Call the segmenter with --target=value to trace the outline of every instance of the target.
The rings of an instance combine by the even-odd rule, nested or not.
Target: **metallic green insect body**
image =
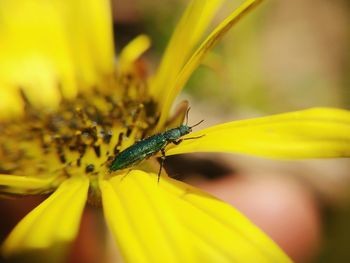
[[[168,144],[173,143],[177,145],[182,141],[181,137],[192,132],[192,128],[198,125],[203,122],[203,120],[198,123],[192,126],[188,126],[187,123],[179,126],[179,127],[168,130],[162,133],[156,134],[135,143],[118,154],[113,161],[109,167],[110,171],[115,171],[123,169],[129,168],[136,165],[142,161],[156,154],[160,151],[162,153],[160,169],[158,175],[158,182],[159,180],[161,171],[164,163],[165,157],[165,148]],[[189,138],[184,139],[195,139],[200,137],[193,137]]]

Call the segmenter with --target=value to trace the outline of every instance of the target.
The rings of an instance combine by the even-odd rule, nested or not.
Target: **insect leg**
[[[194,137],[190,137],[182,139],[182,140],[186,140],[197,139],[201,138],[205,136],[205,134],[202,135]]]
[[[129,169],[126,174],[125,174],[121,177],[120,181],[123,181],[126,177],[133,169]]]
[[[199,136],[193,137],[192,137],[176,140],[178,141],[172,141],[173,144],[178,145],[184,140],[188,140],[201,138],[202,137],[206,135],[204,134]]]
[[[182,139],[180,139],[176,141],[172,141],[173,144],[178,145],[184,140]]]
[[[158,174],[158,182],[159,184],[161,172],[164,164],[164,162],[166,158],[165,152],[164,148],[162,149],[161,150],[162,156],[159,158],[161,158],[160,167]]]

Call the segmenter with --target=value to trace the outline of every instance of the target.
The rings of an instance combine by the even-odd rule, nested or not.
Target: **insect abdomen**
[[[149,157],[155,154],[163,148],[167,143],[166,139],[160,134],[158,134],[137,142],[126,149],[116,156],[110,167],[110,170],[114,171],[127,168],[132,166]]]

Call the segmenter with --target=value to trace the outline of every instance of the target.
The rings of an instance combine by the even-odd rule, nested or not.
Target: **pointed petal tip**
[[[106,181],[101,181],[101,187],[105,217],[126,263],[127,262],[199,262],[203,261],[218,262],[290,262],[289,258],[279,249],[277,245],[266,236],[246,218],[229,205],[193,187],[165,176],[157,183],[157,174],[148,174],[142,171],[132,171],[122,180],[116,177]]]
[[[75,176],[68,179],[60,185],[56,191],[37,207],[21,220],[9,235],[2,245],[1,251],[4,256],[10,258],[29,254],[40,256],[40,253],[57,253],[57,249],[60,248],[60,252],[64,253],[64,249],[66,249],[68,244],[73,240],[77,233],[79,226],[80,218],[86,201],[89,181],[86,177]]]

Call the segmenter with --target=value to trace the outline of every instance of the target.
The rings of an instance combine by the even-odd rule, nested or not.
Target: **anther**
[[[95,153],[97,157],[100,157],[101,155],[101,149],[99,145],[94,145],[93,148]]]
[[[92,173],[93,172],[95,168],[93,164],[90,164],[86,166],[85,171],[87,173]]]

